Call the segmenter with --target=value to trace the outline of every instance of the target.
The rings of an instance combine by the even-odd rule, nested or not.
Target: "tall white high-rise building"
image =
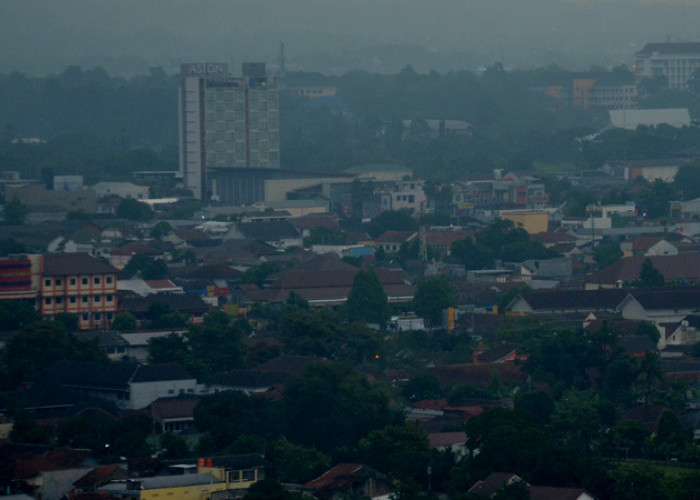
[[[217,198],[216,184],[213,180],[215,171],[226,169],[279,169],[279,105],[277,79],[266,76],[264,63],[243,63],[243,76],[233,77],[228,74],[228,66],[223,63],[194,63],[182,65],[181,72],[182,82],[180,90],[179,111],[180,172],[185,188],[191,190],[195,198],[202,199]]]

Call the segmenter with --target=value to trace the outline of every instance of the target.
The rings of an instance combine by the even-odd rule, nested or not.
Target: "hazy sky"
[[[342,71],[356,67],[379,71],[391,71],[410,63],[420,70],[471,69],[498,61],[507,66],[530,67],[556,63],[571,69],[582,69],[590,65],[632,64],[633,53],[650,41],[700,41],[700,0],[323,0],[2,0],[0,11],[0,63],[3,73],[18,70],[37,75],[63,70],[67,65],[78,64],[86,68],[102,66],[112,73],[126,74],[145,71],[149,66],[161,66],[173,72],[181,61],[222,61],[237,64],[245,60],[264,60],[273,65],[278,62],[279,41],[285,41],[287,66],[314,71]]]

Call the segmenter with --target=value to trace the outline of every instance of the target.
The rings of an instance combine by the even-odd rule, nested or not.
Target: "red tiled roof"
[[[87,254],[81,253],[49,253],[44,255],[44,276],[58,276],[88,274],[105,274],[118,273],[117,269],[102,261]]]
[[[156,255],[162,253],[150,246],[143,243],[139,242],[132,241],[120,247],[113,249],[110,253],[113,255],[134,255],[139,254],[152,255]]]
[[[126,471],[117,465],[105,465],[95,467],[89,472],[74,482],[73,485],[79,488],[87,488],[98,487],[112,480],[119,479],[125,479],[129,476]]]
[[[221,263],[192,266],[185,268],[176,268],[172,269],[172,273],[181,278],[194,279],[236,279],[242,276],[243,273],[234,268],[230,267],[226,262],[219,262]],[[226,258],[230,257],[230,253]]]
[[[592,497],[586,490],[579,488],[549,487],[551,486],[529,486],[530,500],[578,500],[581,496],[585,494]]]
[[[509,363],[501,364],[483,364],[443,365],[435,368],[431,371],[443,385],[466,383],[481,388],[487,388],[492,378],[495,370],[504,382],[516,382],[521,383],[527,380],[527,375],[520,370],[520,366]]]
[[[373,240],[377,243],[402,243],[408,240],[412,236],[417,233],[414,231],[390,231],[385,232]]]
[[[429,448],[436,448],[455,445],[458,444],[466,444],[467,436],[465,432],[443,432],[439,433],[433,433],[429,434]]]
[[[619,419],[621,421],[635,421],[640,422],[645,425],[650,432],[655,430],[657,424],[661,415],[666,408],[660,406],[644,405],[628,411],[621,413]]]
[[[470,493],[480,493],[489,497],[493,495],[505,484],[509,484],[515,481],[523,481],[520,477],[513,473],[493,472],[483,480],[477,482],[467,491]]]
[[[506,357],[518,348],[517,344],[509,343],[503,343],[491,349],[489,349],[475,356],[479,362],[486,363],[493,363],[498,361]]]
[[[453,231],[444,230],[446,231],[429,231],[425,233],[425,238],[427,246],[449,246],[454,242],[468,237],[473,238],[474,234],[474,231],[465,230]]]
[[[308,301],[331,301],[338,302],[346,300],[351,289],[356,275],[361,269],[344,262],[335,254],[325,254],[303,262],[289,269],[277,273],[274,282],[266,289],[249,293],[249,299],[254,300],[277,302],[286,300],[290,291],[294,291]],[[399,299],[413,296],[415,291],[413,287],[405,282],[404,272],[398,269],[375,268],[375,272],[388,297]]]
[[[200,230],[194,229],[176,229],[172,232],[179,238],[186,241],[205,241],[210,239],[208,235],[204,232]]]
[[[155,421],[161,421],[166,419],[181,418],[191,418],[194,414],[194,410],[201,400],[199,396],[184,398],[161,398],[155,401],[151,405],[151,413]]]
[[[700,293],[698,288],[662,288],[660,289],[633,289],[629,292],[639,304],[646,309],[695,309],[700,307]]]
[[[640,236],[626,239],[623,243],[631,243],[633,250],[641,251],[645,251],[664,239],[664,238],[656,236]]]
[[[686,252],[684,253],[693,252],[700,252],[700,243],[694,242],[678,241],[680,242],[673,242],[673,245],[678,248],[679,252]]]
[[[163,289],[178,288],[171,280],[165,279],[160,280],[145,280],[146,284],[153,289]]]
[[[333,467],[317,478],[304,484],[304,489],[314,489],[312,490],[331,487],[335,485],[343,479],[356,473],[362,469],[363,465],[347,463],[342,463]]]
[[[31,478],[44,471],[51,471],[71,468],[74,466],[68,465],[62,465],[54,462],[45,457],[38,455],[28,454],[12,458],[9,462],[0,466],[0,480],[18,480]]]
[[[76,466],[81,464],[90,455],[90,451],[82,449],[59,448],[55,448],[46,455],[47,460],[60,465],[71,466]]]
[[[425,399],[427,400],[416,401],[412,406],[417,409],[424,410],[440,411],[448,406],[447,400],[443,399]]]
[[[646,257],[642,256],[624,258],[592,275],[586,281],[590,283],[613,284],[618,282],[633,281],[639,278],[642,265],[645,259],[650,259],[655,267],[663,276],[665,280],[700,280],[700,254],[678,254],[680,255]]]
[[[589,322],[584,330],[592,333],[600,331],[604,326],[612,329],[618,333],[626,336],[635,335],[643,321],[635,320],[600,320],[596,319]]]
[[[296,218],[292,221],[295,226],[300,229],[313,229],[321,227],[333,229],[338,227],[338,222],[335,217],[323,216],[306,216],[304,217]]]
[[[619,289],[604,289],[600,290],[546,290],[523,293],[522,297],[530,306],[534,311],[543,310],[559,311],[572,310],[584,311],[589,310],[604,310],[613,309],[629,294],[629,290]]]
[[[567,233],[559,232],[542,232],[531,235],[531,239],[539,242],[543,244],[572,243],[576,241],[575,237]]]

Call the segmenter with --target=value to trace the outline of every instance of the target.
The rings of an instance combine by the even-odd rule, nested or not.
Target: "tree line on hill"
[[[419,177],[445,182],[472,172],[487,172],[493,169],[531,170],[535,163],[556,164],[573,163],[581,167],[592,168],[609,159],[661,158],[696,145],[699,133],[696,128],[678,130],[664,127],[634,131],[612,130],[583,145],[577,139],[603,128],[607,119],[603,111],[570,108],[532,89],[560,76],[564,71],[557,67],[533,70],[506,71],[496,63],[480,76],[466,71],[441,74],[434,72],[420,74],[408,66],[397,74],[383,75],[354,70],[334,77],[305,73],[288,73],[282,82],[289,86],[310,84],[333,86],[345,108],[309,106],[309,102],[282,89],[280,103],[281,161],[283,168],[319,171],[332,171],[363,163],[401,163],[414,168]],[[101,68],[86,70],[73,66],[56,75],[39,78],[17,73],[0,75],[0,169],[21,171],[28,177],[38,177],[42,169],[50,168],[57,174],[82,173],[90,182],[124,176],[135,170],[177,169],[177,75],[167,75],[160,67],[130,78],[111,77]],[[700,110],[696,94],[658,90],[647,98],[650,104],[661,106],[665,100]],[[469,130],[453,135],[443,126],[437,131],[430,131],[426,120],[460,120],[469,123]],[[27,144],[14,140],[34,137],[46,142]],[[412,121],[407,129],[403,120]]]

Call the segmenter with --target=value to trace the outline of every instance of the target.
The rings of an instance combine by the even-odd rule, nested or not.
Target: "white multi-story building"
[[[227,65],[222,63],[204,63],[200,64],[183,64],[181,70],[182,82],[179,105],[180,127],[180,170],[185,188],[190,189],[196,198],[201,199],[218,196],[209,171],[213,169],[226,169],[279,168],[279,130],[278,89],[276,79],[265,75],[265,63],[244,63],[242,77],[229,77]]]
[[[668,82],[668,89],[687,89],[690,79],[700,67],[700,43],[647,43],[641,51],[635,53],[635,63],[634,68],[637,84],[644,78],[665,77]]]
[[[103,181],[91,186],[98,198],[102,198],[113,195],[118,196],[124,199],[130,198],[140,200],[144,200],[149,199],[149,186],[138,185],[128,182],[115,182]]]
[[[382,210],[397,210],[408,209],[415,215],[420,215],[424,214],[426,210],[427,200],[424,190],[424,181],[420,180],[402,180],[395,183],[392,187],[381,194],[381,206]]]

